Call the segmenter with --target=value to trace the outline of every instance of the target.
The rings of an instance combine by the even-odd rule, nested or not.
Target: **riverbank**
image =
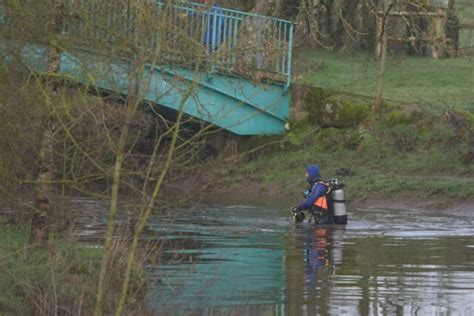
[[[463,210],[474,211],[474,114],[468,111],[444,107],[427,106],[423,104],[386,102],[379,112],[371,111],[370,99],[317,88],[309,88],[303,100],[304,119],[291,123],[289,132],[282,137],[256,137],[239,141],[239,146],[242,158],[233,162],[213,163],[209,167],[212,178],[217,179],[211,195],[217,196],[234,195],[246,200],[255,197],[266,200],[281,200],[286,208],[301,199],[301,194],[306,186],[303,175],[307,164],[319,164],[324,179],[338,178],[346,184],[349,201],[355,205],[362,207],[377,207],[400,209],[429,209],[456,212]]]
[[[409,194],[379,197],[376,192],[371,196],[363,198],[359,198],[356,193],[350,187],[346,187],[345,191],[347,195],[348,210],[352,212],[362,209],[380,209],[398,211],[423,211],[454,214],[461,216],[474,216],[474,198],[470,197],[460,198],[447,198],[445,195],[441,196],[433,196],[425,198]],[[279,209],[289,209],[296,204],[302,201],[302,190],[304,186],[296,189],[292,188],[290,192],[283,185],[276,183],[265,183],[250,181],[239,187],[225,188],[214,188],[201,199],[207,204],[256,205],[269,205]]]
[[[11,227],[1,222],[0,229],[0,237],[2,241],[0,247],[0,313],[7,315],[23,315],[92,314],[94,306],[97,286],[97,282],[102,254],[102,249],[78,245],[67,238],[58,239],[50,238],[47,248],[30,246],[29,241],[29,231],[24,227],[15,225]],[[123,271],[126,263],[121,257],[126,258],[124,249],[117,245],[114,259],[111,261],[108,277],[108,287],[104,301],[104,311],[113,311],[119,293]],[[138,263],[131,278],[131,292],[133,297],[127,304],[128,311],[141,312],[143,304],[137,297],[143,296],[144,291],[147,280],[143,270]]]
[[[324,179],[338,178],[346,183],[349,200],[355,205],[362,207],[378,207],[398,209],[426,209],[455,212],[474,208],[474,96],[471,87],[474,83],[472,57],[437,60],[414,57],[394,57],[390,59],[384,87],[385,103],[378,112],[373,111],[372,106],[378,72],[378,63],[370,54],[341,54],[319,50],[296,51],[297,82],[294,87],[292,117],[289,131],[283,137],[255,137],[238,141],[242,159],[206,167],[205,173],[211,173],[216,184],[209,195],[238,197],[251,202],[277,199],[287,208],[301,198],[301,192],[306,186],[303,176],[307,164],[320,164]]]

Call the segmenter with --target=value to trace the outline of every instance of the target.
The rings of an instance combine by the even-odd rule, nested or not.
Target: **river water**
[[[309,223],[295,224],[287,211],[268,206],[212,205],[193,210],[178,211],[172,216],[154,216],[147,227],[146,238],[161,240],[161,263],[148,266],[151,275],[147,299],[148,307],[157,314],[228,315],[252,314],[257,315],[388,315],[474,315],[474,215],[439,214],[425,211],[406,211],[371,209],[350,211],[348,227],[316,227]],[[107,206],[85,200],[76,200],[76,208],[80,209],[76,234],[79,240],[92,241],[102,229],[105,217],[94,211]]]

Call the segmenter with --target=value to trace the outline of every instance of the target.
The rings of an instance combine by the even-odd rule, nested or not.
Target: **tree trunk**
[[[438,16],[433,17],[433,35],[432,52],[432,56],[434,59],[438,59],[442,57],[443,53],[444,45],[444,39],[445,37],[443,33],[442,25],[443,19],[441,15],[444,12],[440,9],[437,9]]]
[[[283,0],[272,0],[274,1],[273,16],[277,17],[281,17],[282,15],[283,4]]]
[[[39,244],[46,245],[49,235],[49,222],[51,197],[51,181],[53,178],[53,154],[54,132],[54,119],[49,114],[44,126],[42,141],[38,159],[38,173],[37,180],[38,184],[35,196],[34,209],[31,225],[30,240],[30,244]],[[50,45],[48,49],[48,73],[51,77],[47,85],[49,97],[48,106],[53,106],[59,87],[59,81],[57,76],[60,72],[60,60],[61,52],[58,47]],[[62,26],[61,15],[61,5],[57,2],[53,8],[55,17],[52,29],[54,35],[59,34]]]
[[[50,209],[50,193],[51,191],[49,182],[52,178],[52,148],[53,136],[52,131],[48,125],[43,132],[43,137],[41,147],[39,154],[39,170],[37,178],[38,185],[35,198],[34,209],[31,226],[30,243],[33,244],[46,244],[48,240],[48,224]]]
[[[387,48],[387,32],[384,31],[382,34],[381,45],[381,51],[379,69],[379,75],[377,80],[376,91],[376,96],[373,109],[375,112],[379,111],[383,103],[383,94],[384,78],[386,70]]]
[[[383,33],[382,35],[383,29],[383,18],[377,15],[376,16],[376,36],[375,53],[375,57],[378,59],[382,58],[381,57],[382,51]]]
[[[447,18],[445,28],[445,34],[447,41],[447,52],[449,57],[457,57],[458,53],[459,45],[459,37],[460,23],[459,19],[456,14],[454,6],[455,6],[455,0],[449,0],[448,5]]]
[[[453,11],[454,9],[455,4],[455,0],[448,0],[448,9],[449,11]]]
[[[393,3],[387,6],[384,2],[384,15],[380,17],[377,14],[377,20],[378,22],[377,31],[381,33],[377,33],[377,50],[380,50],[380,52],[376,51],[376,54],[380,53],[379,73],[376,86],[376,95],[374,104],[373,109],[376,112],[380,110],[383,103],[383,97],[384,79],[386,71],[386,64],[388,44],[387,33],[387,27],[388,15],[390,11],[393,6]]]
[[[268,13],[269,6],[267,0],[256,0],[255,3],[254,12],[258,14],[265,15]]]

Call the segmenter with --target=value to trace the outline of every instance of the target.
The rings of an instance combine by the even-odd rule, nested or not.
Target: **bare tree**
[[[383,88],[385,75],[387,68],[386,69],[387,55],[387,47],[388,43],[387,38],[387,22],[388,16],[394,4],[393,2],[389,3],[385,1],[382,6],[383,13],[380,17],[379,11],[377,9],[377,23],[378,27],[377,32],[377,37],[376,56],[379,57],[379,72],[377,80],[376,89],[376,95],[373,108],[374,111],[379,111],[383,103]]]
[[[31,40],[36,40],[42,43],[46,50],[46,67],[45,71],[46,75],[44,83],[47,89],[43,90],[46,103],[53,104],[56,100],[60,84],[59,74],[61,49],[59,42],[63,19],[63,2],[58,0],[48,2],[46,11],[45,3],[39,2],[32,4],[14,0],[6,0],[3,6],[4,14],[11,23],[10,34],[6,37],[8,44],[4,47],[19,44],[17,52],[22,52],[24,48],[21,43],[25,43]],[[50,215],[51,185],[53,178],[53,156],[54,130],[55,122],[51,114],[41,119],[43,123],[42,139],[38,156],[38,164],[37,183],[31,227],[30,243],[46,245],[48,239],[48,223]],[[42,12],[41,18],[33,15],[35,11]],[[18,41],[14,42],[19,33],[25,33]],[[16,59],[20,59],[17,53]]]
[[[94,313],[100,315],[111,306],[105,306],[110,285],[108,276],[116,258],[113,251],[117,232],[117,217],[127,206],[125,195],[133,198],[136,221],[128,251],[127,265],[122,270],[124,278],[115,311],[117,315],[125,313],[132,268],[137,265],[140,237],[151,214],[192,197],[179,197],[174,200],[166,199],[162,191],[170,188],[168,183],[185,171],[196,169],[204,139],[218,129],[186,116],[183,111],[189,99],[197,99],[195,94],[206,71],[211,70],[230,52],[226,42],[210,56],[209,46],[202,40],[205,29],[199,28],[196,17],[207,16],[205,11],[179,18],[171,0],[160,5],[140,0],[114,1],[76,1],[56,0],[53,11],[49,1],[30,2],[18,0],[6,0],[8,22],[9,28],[2,32],[1,42],[8,47],[7,55],[35,87],[34,95],[44,108],[41,140],[31,148],[40,158],[40,175],[35,179],[19,179],[19,183],[33,185],[39,190],[36,200],[38,215],[34,214],[32,240],[47,240],[47,231],[52,201],[51,193],[60,186],[74,192],[107,199],[110,203]],[[179,97],[175,120],[165,119],[157,110],[157,104],[171,94]],[[169,88],[155,91],[152,87],[157,84],[155,74],[166,65],[166,72],[158,83]],[[176,69],[187,68],[191,75],[185,78]],[[138,147],[143,140],[149,146],[145,151]],[[154,93],[156,100],[150,101],[146,96]],[[186,131],[192,124],[201,127]],[[235,50],[244,49],[236,44]]]

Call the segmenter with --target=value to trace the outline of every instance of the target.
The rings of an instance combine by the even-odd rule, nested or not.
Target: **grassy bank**
[[[380,113],[373,113],[366,101],[345,96],[345,106],[350,107],[354,101],[354,109],[366,109],[363,116],[358,115],[359,122],[355,123],[350,119],[348,126],[340,126],[343,123],[335,121],[323,124],[318,119],[329,102],[337,101],[341,96],[324,93],[324,102],[317,100],[319,93],[308,94],[305,101],[309,116],[306,120],[292,125],[290,130],[278,143],[255,154],[245,163],[225,168],[220,176],[228,182],[225,186],[246,192],[251,191],[259,195],[274,197],[301,198],[301,189],[306,186],[303,177],[305,167],[311,163],[320,164],[324,179],[336,177],[342,179],[347,185],[350,200],[357,201],[371,200],[420,201],[434,201],[447,204],[470,200],[474,198],[474,115],[466,111],[456,111],[445,108],[427,108],[423,106],[397,104],[391,103],[385,106]],[[270,140],[263,138],[256,138],[251,141],[262,144]],[[328,126],[340,124],[337,128]]]
[[[248,186],[247,181],[258,183],[258,193],[299,198],[301,191],[306,185],[303,179],[304,168],[310,163],[316,163],[320,165],[325,179],[337,177],[343,180],[347,185],[351,200],[360,201],[367,199],[396,199],[404,197],[410,200],[444,200],[448,202],[452,199],[460,200],[474,197],[474,168],[461,162],[456,152],[443,152],[439,150],[404,153],[393,151],[383,145],[377,147],[374,143],[372,149],[367,148],[370,144],[361,144],[359,149],[341,148],[333,150],[319,144],[318,137],[325,137],[318,133],[314,133],[315,144],[310,144],[304,149],[286,145],[260,157],[230,172],[230,176],[234,178],[234,187],[242,186]],[[344,138],[347,134],[342,132],[338,135]]]
[[[422,102],[432,105],[445,105],[454,106],[458,108],[474,110],[474,62],[474,58],[468,57],[436,60],[424,57],[393,57],[389,59],[384,90],[384,95],[386,99],[403,102]],[[295,58],[305,70],[298,82],[324,88],[348,92],[373,97],[375,93],[375,88],[378,75],[378,64],[373,55],[357,53],[353,54],[342,54],[321,50],[304,50],[297,53]]]
[[[95,300],[97,281],[102,253],[101,249],[78,246],[68,242],[51,240],[47,249],[31,247],[28,242],[29,232],[25,229],[0,226],[0,239],[2,240],[0,248],[0,315],[21,315],[92,314]],[[120,286],[123,264],[118,260],[110,266],[109,290],[107,293],[105,311],[113,311]],[[145,278],[142,270],[138,268],[133,276],[132,289],[138,289],[143,288]],[[130,304],[132,309],[134,304]]]

